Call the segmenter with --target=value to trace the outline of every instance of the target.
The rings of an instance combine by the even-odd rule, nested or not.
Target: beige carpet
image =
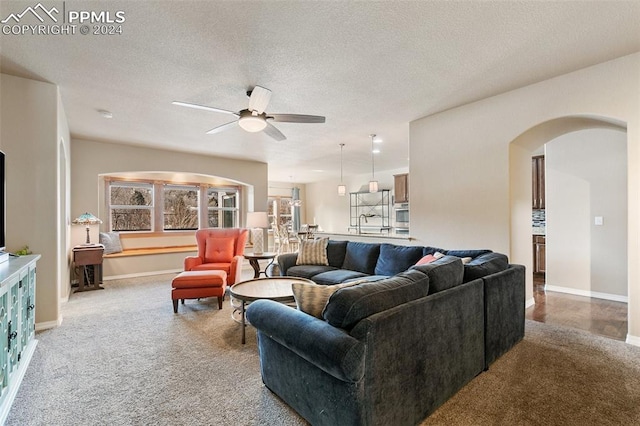
[[[247,328],[247,345],[240,344],[240,325],[231,320],[231,308],[227,300],[222,311],[218,310],[216,300],[189,301],[174,315],[170,297],[171,274],[132,280],[108,281],[105,290],[75,294],[63,308],[63,322],[60,327],[36,334],[39,344],[8,418],[7,425],[299,425],[306,423],[261,384],[254,329]],[[525,340],[476,378],[422,424],[427,425],[640,425],[640,348],[580,332],[528,321]]]

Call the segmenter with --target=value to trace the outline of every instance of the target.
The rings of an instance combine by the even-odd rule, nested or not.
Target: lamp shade
[[[337,189],[339,197],[340,196],[345,196],[346,194],[346,186],[342,184],[340,184]]]
[[[84,225],[90,225],[101,224],[102,222],[101,220],[90,213],[86,212],[85,213],[81,215],[72,221],[73,224]]]
[[[378,181],[373,181],[373,180],[369,182],[369,192],[372,193],[378,192],[379,188],[378,187]]]
[[[247,228],[265,228],[269,227],[268,222],[267,212],[247,212],[247,219],[246,224]]]

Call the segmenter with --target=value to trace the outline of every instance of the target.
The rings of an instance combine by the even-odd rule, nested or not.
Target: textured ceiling
[[[64,6],[66,10],[125,11],[121,35],[1,35],[1,72],[58,84],[72,136],[262,161],[269,163],[269,180],[307,182],[339,177],[340,143],[344,143],[345,175],[370,172],[370,133],[377,133],[383,141],[375,161],[376,171],[408,167],[408,128],[411,120],[628,54],[640,51],[640,1],[557,1],[357,2],[121,1],[42,1],[43,6]],[[237,127],[221,134],[205,135],[205,131],[231,120],[228,115],[173,106],[171,101],[180,100],[236,111],[247,107],[246,90],[257,84],[274,91],[267,112],[325,115],[326,124],[275,123],[288,139],[278,143],[261,133],[249,134]],[[23,10],[34,2],[0,2],[0,19]],[[101,118],[99,108],[113,112],[112,120]]]

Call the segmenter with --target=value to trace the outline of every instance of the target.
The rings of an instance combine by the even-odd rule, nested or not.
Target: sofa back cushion
[[[331,325],[348,330],[352,328],[361,320],[372,315],[416,299],[426,296],[429,292],[429,280],[425,274],[416,270],[410,270],[380,281],[361,283],[355,286],[340,289],[331,295],[322,314],[324,319]]]
[[[226,238],[209,237],[206,240],[204,263],[230,263],[234,256],[234,247],[235,239],[230,237]]]
[[[464,282],[468,282],[478,278],[481,278],[491,274],[503,271],[507,269],[509,265],[508,258],[506,255],[500,253],[488,252],[472,259],[471,261],[464,266]]]
[[[464,268],[461,258],[450,256],[445,256],[427,264],[413,266],[411,269],[419,271],[425,274],[429,277],[429,294],[436,293],[458,285],[463,282]]]
[[[375,268],[380,251],[380,244],[375,244],[349,241],[347,244],[345,257],[342,268],[360,272],[370,275],[375,275]]]
[[[327,254],[329,265],[336,268],[341,268],[344,262],[347,246],[348,241],[343,241],[329,240],[327,247]]]
[[[380,246],[380,253],[375,268],[375,275],[382,275],[393,276],[408,269],[421,259],[423,254],[423,247],[415,246],[401,246],[385,243]]]

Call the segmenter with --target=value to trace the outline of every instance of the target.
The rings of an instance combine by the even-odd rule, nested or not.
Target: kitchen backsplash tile
[[[532,212],[532,226],[534,234],[543,235],[545,234],[546,226],[545,209],[533,209]]]

